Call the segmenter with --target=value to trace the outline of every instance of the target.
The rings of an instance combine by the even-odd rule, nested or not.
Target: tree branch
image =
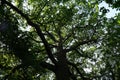
[[[80,76],[82,80],[93,80],[91,78],[87,78],[83,76],[83,75],[79,70],[79,69],[74,63],[68,62],[68,64],[75,68],[77,72]]]
[[[75,43],[77,44],[70,47],[71,48],[64,50],[67,52],[74,50],[80,46],[81,45],[87,44],[91,42],[97,42],[97,39],[91,39],[93,40],[88,40],[77,43]]]
[[[74,63],[68,62],[68,64],[74,67],[78,73],[79,75],[80,73],[80,75],[82,79],[82,80],[86,80],[86,79],[82,74]]]
[[[48,31],[46,31],[47,35],[55,42],[57,42],[56,38],[52,35],[53,34]]]
[[[53,55],[52,54],[51,49],[50,51],[49,45],[43,34],[41,29],[40,28],[38,24],[33,23],[29,17],[16,7],[7,1],[6,0],[2,0],[3,3],[7,5],[19,14],[21,15],[21,17],[25,18],[28,24],[35,28],[37,33],[41,39],[45,47],[47,54],[53,63],[56,64],[56,61]]]
[[[55,70],[54,65],[50,64],[46,62],[40,62],[39,65],[42,66],[42,67],[52,71],[55,72]]]

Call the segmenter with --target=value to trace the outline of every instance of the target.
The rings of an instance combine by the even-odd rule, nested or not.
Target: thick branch
[[[35,28],[37,32],[37,33],[41,39],[44,44],[47,54],[53,63],[56,64],[56,61],[53,55],[52,54],[51,49],[50,51],[49,45],[43,34],[41,29],[40,28],[38,24],[33,23],[29,17],[16,7],[10,3],[5,0],[2,0],[4,3],[5,4],[7,5],[19,14],[21,15],[21,17],[25,18],[28,24]]]
[[[53,65],[45,62],[40,62],[39,65],[43,67],[41,68],[45,68],[54,72],[55,72],[55,69]]]

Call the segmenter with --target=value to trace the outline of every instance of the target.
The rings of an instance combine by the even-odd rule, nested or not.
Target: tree
[[[94,0],[82,1],[84,0],[56,0],[26,0],[1,0],[0,11],[0,50],[1,51],[0,58],[1,59],[0,63],[0,67],[1,79],[16,80],[20,79],[21,80],[37,80],[41,79],[43,80],[47,79],[66,80],[94,80],[105,79],[120,80],[119,74],[120,70],[119,55],[119,28],[120,23],[119,14],[114,18],[108,19],[104,16],[106,15],[105,9],[101,9],[102,14],[100,16],[99,13],[98,2]],[[117,30],[116,28],[117,25]]]

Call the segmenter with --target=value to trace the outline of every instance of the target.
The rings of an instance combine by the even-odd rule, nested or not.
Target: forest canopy
[[[120,70],[120,12],[113,17],[107,19],[106,14],[110,11],[104,7],[100,8],[98,7],[101,2],[104,1],[113,7],[119,10],[119,0],[1,0],[0,3],[0,79],[3,80],[120,80],[120,74],[119,76]]]

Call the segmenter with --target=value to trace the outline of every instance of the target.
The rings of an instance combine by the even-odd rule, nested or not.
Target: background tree
[[[16,80],[40,80],[38,79],[45,80],[54,80],[52,79],[61,80],[94,80],[106,79],[119,80],[120,65],[119,60],[120,54],[119,45],[120,47],[119,38],[119,29],[120,21],[119,14],[112,18],[108,19],[104,16],[108,11],[104,8],[99,11],[98,5],[98,1],[92,0],[83,1],[83,0],[55,0],[16,0],[1,0],[0,11],[0,50],[1,54],[0,55],[0,67],[1,79]],[[101,11],[102,13],[100,16],[99,12]]]

